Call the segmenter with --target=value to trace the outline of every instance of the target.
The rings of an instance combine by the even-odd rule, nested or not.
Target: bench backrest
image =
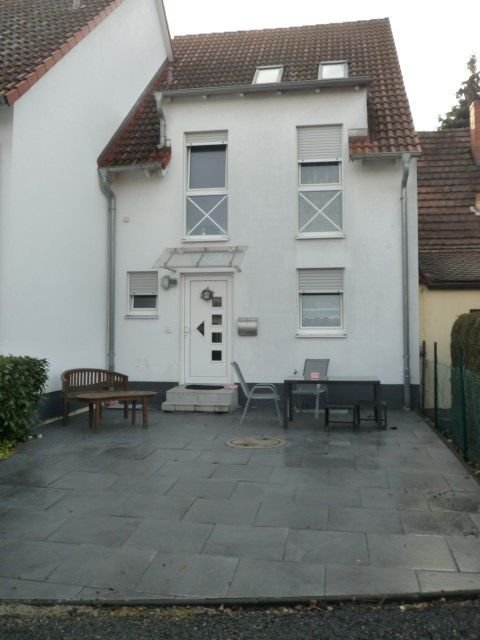
[[[117,372],[102,369],[88,368],[81,368],[79,369],[73,369],[65,371],[61,374],[62,386],[62,390],[65,395],[91,391],[98,391],[112,389],[128,390],[128,376]]]

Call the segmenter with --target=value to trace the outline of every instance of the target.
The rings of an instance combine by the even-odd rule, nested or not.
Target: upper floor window
[[[343,78],[348,77],[348,63],[344,61],[337,62],[330,62],[320,63],[319,68],[319,79],[330,79]]]
[[[204,239],[209,236],[216,239],[227,236],[228,230],[227,187],[227,132],[188,133],[186,137],[187,147],[186,219],[186,238],[200,237]]]
[[[283,74],[283,66],[279,65],[280,66],[258,67],[256,70],[253,80],[253,84],[276,83],[281,82]]]
[[[335,236],[343,235],[342,190],[342,129],[340,125],[301,127],[297,129],[298,192],[298,228],[300,237]]]
[[[128,292],[129,298],[128,315],[133,315],[156,316],[158,312],[158,271],[133,271],[128,273]]]

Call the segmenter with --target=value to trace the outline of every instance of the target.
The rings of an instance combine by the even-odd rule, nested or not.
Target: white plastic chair
[[[322,384],[313,385],[311,384],[300,384],[292,390],[292,396],[315,396],[315,419],[318,419],[319,415],[319,402],[321,393],[327,395],[327,386]],[[309,378],[312,372],[318,372],[322,376],[326,376],[327,374],[330,359],[305,359],[303,374],[305,378]]]
[[[236,362],[232,362],[231,364],[240,383],[242,389],[247,399],[246,403],[240,422],[242,424],[252,400],[273,400],[277,413],[280,425],[282,425],[282,419],[279,407],[279,402],[280,398],[276,387],[272,384],[262,383],[256,384],[251,388],[247,385],[239,366]]]

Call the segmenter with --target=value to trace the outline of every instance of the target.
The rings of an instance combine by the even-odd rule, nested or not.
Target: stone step
[[[166,400],[162,405],[162,410],[171,412],[176,411],[199,412],[214,413],[235,411],[238,407],[238,394],[237,389],[197,390],[187,390],[183,384],[166,391]]]

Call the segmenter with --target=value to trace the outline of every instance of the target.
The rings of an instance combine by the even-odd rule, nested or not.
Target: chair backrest
[[[248,399],[250,392],[250,391],[248,386],[244,378],[239,366],[236,362],[232,362],[231,364],[239,381],[242,388],[243,392]]]
[[[304,365],[303,373],[305,377],[309,377],[312,372],[318,372],[322,376],[326,376],[328,371],[329,359],[306,359]]]

